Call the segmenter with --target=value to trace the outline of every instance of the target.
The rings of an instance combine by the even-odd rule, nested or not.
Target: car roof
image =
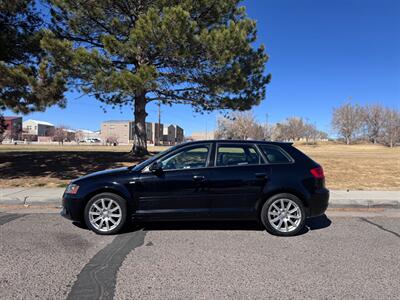
[[[255,144],[253,143],[262,144],[281,145],[291,145],[294,143],[290,142],[279,142],[275,141],[255,140],[246,140],[218,139],[213,139],[209,140],[200,140],[196,141],[186,142],[180,145],[188,145],[200,143],[208,143],[212,142],[228,144],[230,143],[235,144]]]

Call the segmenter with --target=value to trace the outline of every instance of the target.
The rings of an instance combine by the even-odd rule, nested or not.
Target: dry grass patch
[[[82,143],[78,145],[76,144],[68,144],[60,145],[54,144],[50,145],[38,144],[26,144],[16,145],[4,144],[0,144],[0,153],[5,152],[38,152],[49,151],[53,152],[76,151],[87,152],[85,151],[104,152],[129,152],[133,146],[126,145],[116,146],[108,146],[92,144],[86,144]],[[149,146],[148,149],[151,152],[157,152],[162,151],[168,148],[167,146]]]
[[[54,145],[0,145],[0,187],[28,187],[32,186],[59,187],[65,186],[70,180],[85,174],[106,169],[132,165],[142,160],[129,155],[130,146],[119,146],[115,147],[91,145],[66,145],[62,146]],[[322,165],[325,171],[327,186],[332,189],[371,190],[400,190],[400,147],[392,149],[377,145],[359,145],[321,144],[319,145],[297,145],[297,147]],[[149,147],[149,151],[158,152],[168,147]]]
[[[332,189],[371,190],[400,190],[400,147],[391,149],[380,145],[353,145],[328,144],[315,146],[301,145],[295,146],[308,155],[323,166],[326,176],[327,186]]]

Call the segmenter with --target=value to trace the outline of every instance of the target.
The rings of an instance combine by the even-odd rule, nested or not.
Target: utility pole
[[[161,101],[159,101],[157,105],[158,105],[158,145],[161,145],[161,133],[162,135],[161,128]]]
[[[207,125],[207,121],[206,119],[205,126],[205,139],[208,140],[208,130]]]

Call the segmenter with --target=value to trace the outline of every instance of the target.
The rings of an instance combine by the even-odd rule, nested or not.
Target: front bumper
[[[62,209],[60,213],[60,215],[70,220],[80,222],[84,221],[84,214],[85,204],[86,204],[84,199],[76,195],[64,194],[62,200]]]
[[[312,195],[309,201],[309,217],[312,217],[319,216],[325,213],[329,203],[329,196],[330,194],[328,189],[324,188],[316,190]]]

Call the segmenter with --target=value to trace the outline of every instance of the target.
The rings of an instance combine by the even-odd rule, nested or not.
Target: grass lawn
[[[0,187],[63,187],[67,185],[70,180],[86,174],[107,169],[133,165],[142,160],[129,155],[130,146],[118,146],[114,147],[110,146],[90,145],[66,145],[62,146],[56,145],[0,145]],[[166,149],[166,147],[149,147],[149,151],[153,153]]]
[[[114,147],[87,145],[76,146],[40,145],[0,145],[0,187],[29,187],[33,186],[64,187],[70,180],[85,174],[106,169],[132,165],[141,160],[129,155],[130,146],[120,146]],[[328,188],[335,189],[368,190],[400,190],[400,147],[392,149],[377,145],[360,145],[320,144],[318,145],[297,145],[297,147],[322,165],[325,171]],[[167,147],[149,147],[149,151],[154,153],[165,149]]]
[[[323,166],[326,177],[326,181],[328,188],[335,189],[365,190],[400,190],[400,147],[394,148],[390,148],[379,145],[353,145],[331,144],[308,146],[298,145],[297,148],[301,150]]]

